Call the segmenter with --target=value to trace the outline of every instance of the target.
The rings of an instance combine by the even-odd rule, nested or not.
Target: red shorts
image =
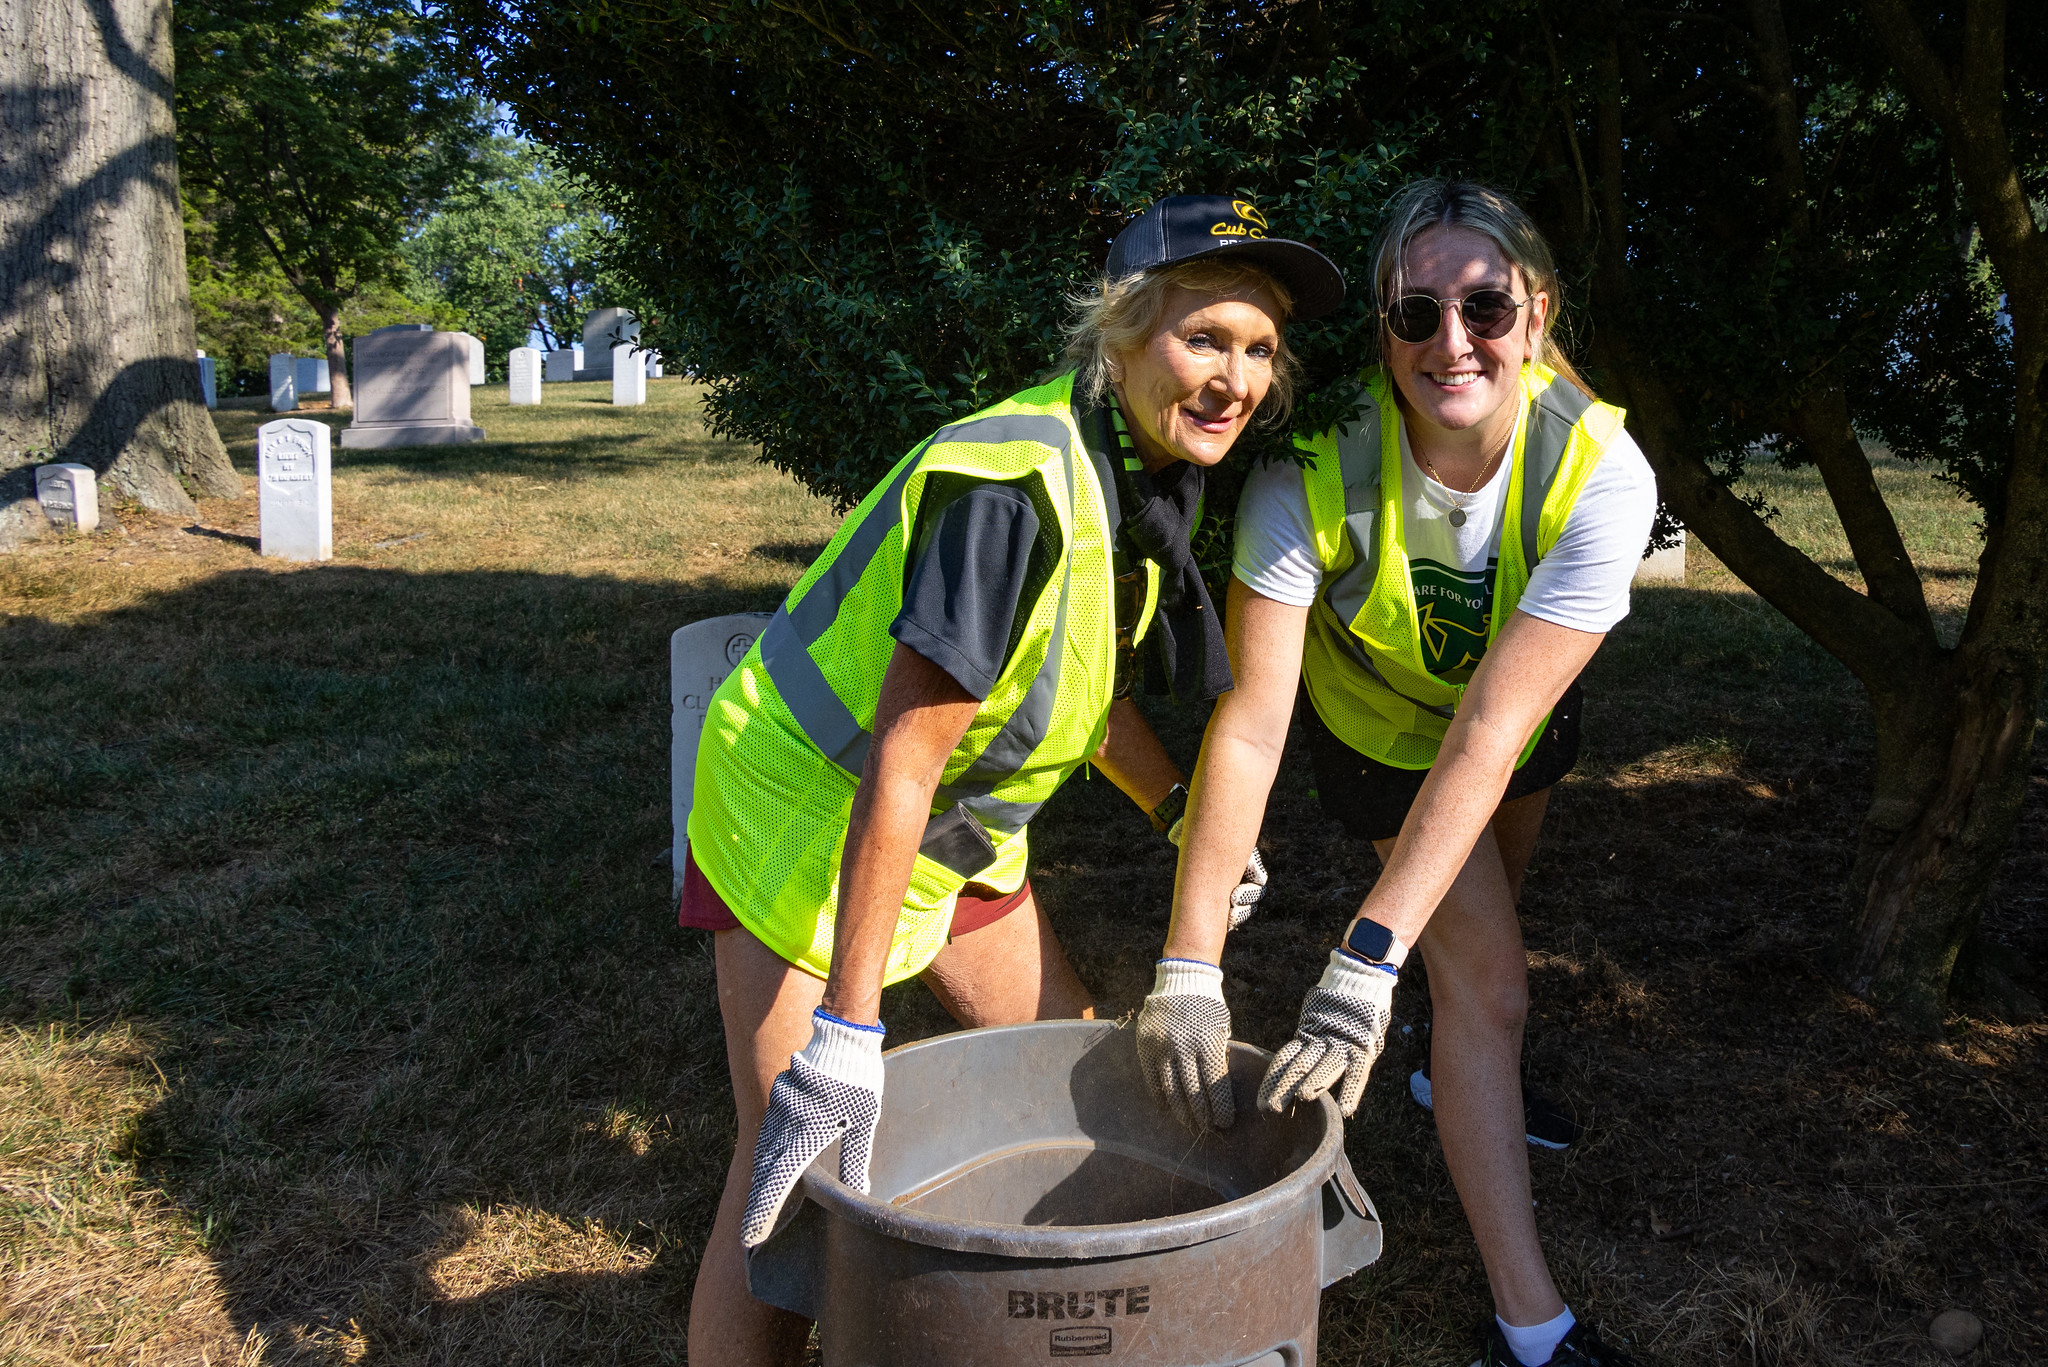
[[[698,868],[691,853],[687,853],[679,906],[678,925],[685,928],[719,931],[745,928]],[[978,930],[996,922],[1022,904],[1032,893],[1028,879],[1014,893],[1001,893],[979,884],[969,883],[959,893],[949,931],[949,938]]]

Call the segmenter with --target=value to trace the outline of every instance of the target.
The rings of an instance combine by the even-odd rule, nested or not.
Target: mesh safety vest
[[[1323,576],[1304,641],[1303,676],[1311,701],[1329,729],[1356,750],[1392,766],[1418,770],[1432,766],[1466,687],[1437,677],[1424,664],[1420,622],[1403,534],[1400,420],[1387,377],[1379,373],[1349,423],[1295,443],[1315,458],[1302,472]],[[1513,438],[1492,611],[1486,625],[1489,648],[1522,595],[1533,567],[1553,548],[1589,475],[1623,425],[1624,410],[1591,399],[1545,366],[1525,364],[1521,376],[1521,411]],[[1517,765],[1526,761],[1544,727],[1532,731]]]
[[[688,842],[696,864],[742,924],[784,959],[822,978],[830,970],[840,861],[852,802],[867,754],[880,687],[896,643],[888,631],[899,611],[927,478],[941,472],[1018,483],[1032,497],[1042,528],[1057,527],[1061,551],[1036,599],[1017,603],[1026,626],[944,771],[885,969],[888,984],[920,973],[944,946],[958,892],[969,879],[1008,893],[1025,879],[1028,822],[1071,771],[1095,752],[1104,734],[1114,681],[1113,529],[1120,523],[1111,458],[1075,415],[1069,373],[942,429],[910,453],[852,512],[709,703],[697,764]],[[971,817],[995,848],[993,863],[957,858],[962,818]],[[1157,567],[1149,565],[1144,608],[1148,622],[1157,592]]]

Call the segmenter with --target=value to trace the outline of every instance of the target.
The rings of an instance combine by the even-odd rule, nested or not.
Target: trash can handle
[[[1340,1151],[1333,1171],[1321,1188],[1322,1220],[1322,1261],[1321,1286],[1326,1287],[1377,1260],[1382,1250],[1382,1230],[1376,1211],[1349,1164],[1348,1157]]]

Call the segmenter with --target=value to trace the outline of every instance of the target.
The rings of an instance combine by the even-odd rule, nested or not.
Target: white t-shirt
[[[1443,678],[1465,677],[1484,652],[1509,475],[1506,461],[1477,493],[1454,491],[1429,478],[1413,458],[1405,421],[1400,419],[1403,531],[1423,630],[1425,663]],[[1658,502],[1654,475],[1632,438],[1623,430],[1611,442],[1571,509],[1555,546],[1534,569],[1516,609],[1534,617],[1581,632],[1606,633],[1627,615],[1632,578],[1646,548]],[[1264,596],[1298,607],[1311,607],[1323,581],[1302,474],[1294,465],[1273,460],[1257,467],[1247,479],[1238,508],[1233,563],[1235,577]],[[1465,524],[1453,528],[1448,515],[1461,506]]]

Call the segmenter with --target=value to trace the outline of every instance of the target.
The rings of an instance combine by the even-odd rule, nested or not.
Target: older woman
[[[1286,321],[1334,309],[1344,288],[1336,268],[1306,245],[1270,238],[1255,207],[1221,196],[1180,196],[1157,202],[1120,234],[1068,350],[1074,368],[933,434],[855,509],[710,704],[700,749],[680,921],[714,931],[717,980],[738,1117],[738,1141],[693,1298],[688,1359],[697,1367],[798,1361],[806,1324],[748,1296],[742,1249],[765,1239],[805,1167],[842,1135],[840,1177],[863,1190],[882,1091],[881,988],[917,975],[966,1027],[1093,1014],[1089,996],[1067,961],[1026,879],[1028,820],[1070,773],[1090,760],[1165,830],[1184,796],[1179,773],[1126,695],[1135,650],[1148,648],[1180,697],[1212,698],[1231,686],[1221,630],[1187,543],[1206,468],[1221,460],[1263,404],[1287,400]]]
[[[1485,1265],[1497,1312],[1480,1355],[1485,1367],[1609,1367],[1627,1362],[1565,1307],[1544,1261],[1533,1214],[1519,1063],[1528,984],[1515,904],[1553,784],[1573,767],[1578,745],[1578,675],[1628,607],[1630,584],[1655,515],[1655,481],[1615,408],[1598,402],[1558,349],[1551,324],[1562,294],[1550,251],[1532,221],[1502,194],[1472,184],[1421,181],[1396,196],[1374,257],[1383,351],[1360,411],[1344,427],[1302,443],[1315,459],[1308,466],[1270,465],[1253,474],[1240,504],[1227,634],[1237,687],[1215,709],[1197,766],[1168,942],[1138,1029],[1171,1064],[1150,1073],[1163,1101],[1196,1125],[1231,1123],[1229,1080],[1201,1064],[1229,1033],[1217,972],[1237,870],[1253,846],[1299,691],[1321,805],[1355,837],[1373,842],[1385,867],[1303,1005],[1296,1034],[1269,1065],[1257,1104],[1276,1111],[1328,1091],[1351,1116],[1386,1037],[1397,973],[1412,946],[1426,959],[1433,1010],[1432,1069],[1414,1080],[1415,1097],[1435,1109],[1442,1147]]]

